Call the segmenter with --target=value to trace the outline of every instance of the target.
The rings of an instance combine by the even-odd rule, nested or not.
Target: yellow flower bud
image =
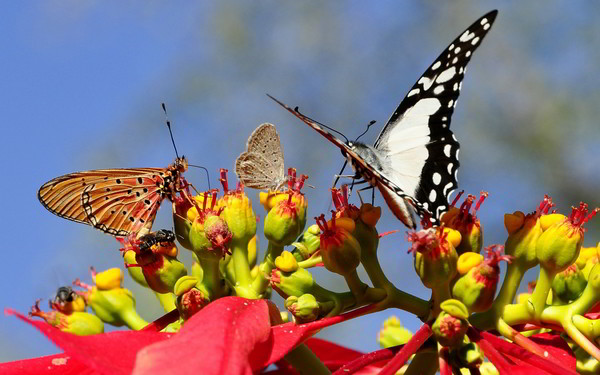
[[[292,253],[287,251],[283,251],[280,256],[277,257],[274,262],[276,267],[280,270],[286,272],[295,272],[298,268],[298,264],[295,258]]]
[[[118,288],[120,288],[123,280],[123,275],[122,271],[118,268],[111,268],[107,270],[96,274],[95,275],[95,284],[99,290],[108,290]]]
[[[468,252],[459,256],[457,264],[457,271],[462,275],[466,274],[470,269],[482,263],[484,259],[483,255],[478,253]]]

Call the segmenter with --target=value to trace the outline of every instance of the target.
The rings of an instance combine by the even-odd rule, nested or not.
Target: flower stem
[[[206,258],[198,257],[203,271],[203,278],[201,282],[206,288],[211,295],[207,296],[211,301],[219,298],[225,295],[224,286],[219,265],[219,259],[210,259]]]
[[[311,374],[318,375],[330,375],[331,373],[327,367],[323,363],[305,344],[300,344],[283,357],[284,359],[290,363],[302,375],[307,375]]]
[[[147,326],[148,322],[143,319],[137,312],[134,308],[123,311],[121,317],[125,323],[130,329],[135,330],[140,330]]]
[[[247,243],[243,244],[238,241],[233,240],[232,243],[232,258],[231,260],[233,263],[236,284],[241,285],[248,286],[252,281],[250,273],[250,268],[249,264],[248,257]]]
[[[169,312],[176,308],[175,303],[175,299],[173,293],[160,293],[154,292],[154,293],[156,297],[159,301],[165,312]]]
[[[547,300],[548,294],[551,288],[552,282],[557,272],[551,272],[547,270],[543,267],[540,267],[539,275],[537,280],[536,285],[532,294],[529,298],[527,302],[527,306],[528,310],[533,316],[536,322],[539,322]]]
[[[318,264],[323,262],[321,257],[320,255],[318,256],[313,256],[305,260],[298,262],[298,266],[305,269],[314,267]]]
[[[430,303],[426,301],[400,290],[393,285],[388,279],[384,273],[378,260],[376,253],[366,253],[361,253],[361,262],[375,288],[383,288],[388,295],[380,304],[382,310],[388,307],[398,308],[414,314],[423,320],[429,315],[430,309]]]
[[[365,252],[361,254],[361,262],[366,271],[369,278],[375,287],[382,288],[391,285],[391,283],[386,276],[383,271],[378,260],[376,252]]]
[[[505,277],[504,278],[503,283],[498,295],[494,301],[491,308],[485,312],[473,314],[469,319],[469,322],[474,326],[482,330],[487,330],[495,328],[498,320],[502,315],[505,306],[512,303],[524,275],[523,267],[517,262],[513,262],[508,265]]]
[[[268,248],[263,261],[259,266],[258,276],[253,280],[252,285],[252,289],[259,295],[264,294],[268,286],[269,282],[268,278],[275,267],[275,259],[281,254],[283,250],[283,246],[276,245],[269,241]]]

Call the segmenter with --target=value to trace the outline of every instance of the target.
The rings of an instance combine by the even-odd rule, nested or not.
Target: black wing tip
[[[493,21],[497,15],[499,11],[496,9],[494,9],[483,15],[482,18],[485,17],[490,18],[492,22]]]

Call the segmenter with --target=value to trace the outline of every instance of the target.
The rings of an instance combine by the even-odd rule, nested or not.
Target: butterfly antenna
[[[371,126],[377,122],[375,120],[371,120],[367,126],[367,127],[364,132],[357,137],[355,141],[358,141],[362,136],[366,134]]]
[[[164,112],[166,121],[166,124],[168,128],[172,142],[172,143],[174,147],[177,159],[179,159],[178,153],[174,140],[173,133],[172,135],[171,123],[169,119],[168,118],[166,106],[164,102],[160,104]]]
[[[198,168],[205,170],[207,176],[208,190],[211,190],[210,179],[210,177],[208,169],[202,166],[195,165],[189,164],[188,165],[189,167],[193,167]]]
[[[307,116],[301,113],[298,106],[297,105],[294,109],[294,111],[307,118],[319,125],[329,130],[338,134],[343,137],[346,141],[347,142],[349,142],[348,138],[342,133],[326,125]]]

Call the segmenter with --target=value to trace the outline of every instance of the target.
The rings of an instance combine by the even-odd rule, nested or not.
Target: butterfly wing
[[[141,168],[139,169],[113,169],[95,170],[68,174],[51,180],[43,185],[38,192],[38,198],[44,207],[58,216],[74,221],[90,225],[114,236],[123,237],[143,229],[150,229],[163,198],[159,187],[162,183],[167,170],[158,168]]]
[[[456,105],[467,65],[473,53],[488,32],[498,12],[493,10],[476,21],[451,43],[425,72],[414,85],[392,115],[379,135],[374,146],[386,156],[390,165],[389,178],[416,202],[421,202],[415,208],[421,217],[429,216],[432,223],[437,224],[441,214],[447,210],[449,196],[457,187],[459,144],[449,128],[451,116]]]
[[[247,142],[247,152],[252,153],[256,153],[261,155],[271,162],[272,165],[276,172],[277,176],[283,178],[285,173],[284,168],[284,156],[282,147],[279,136],[274,125],[269,123],[263,123],[253,131]]]
[[[269,160],[258,153],[249,152],[241,153],[236,160],[236,173],[240,182],[247,187],[257,189],[276,189],[284,180],[284,176],[280,175],[276,166]]]
[[[247,142],[247,151],[241,154],[236,161],[236,173],[240,181],[247,187],[258,189],[266,189],[277,190],[285,181],[284,159],[283,150],[281,145],[279,136],[274,125],[269,123],[263,123],[253,131]]]

